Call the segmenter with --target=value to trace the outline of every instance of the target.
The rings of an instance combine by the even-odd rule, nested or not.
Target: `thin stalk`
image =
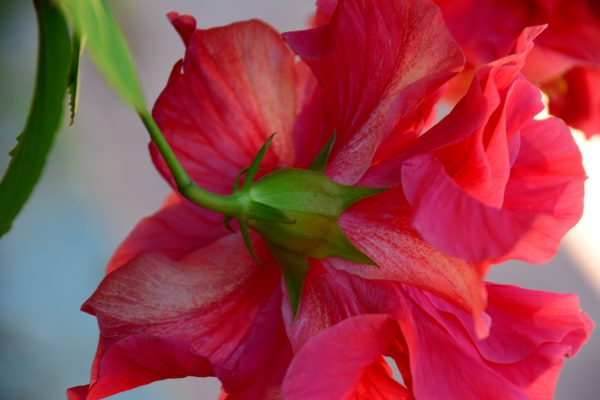
[[[178,190],[182,195],[196,204],[208,209],[230,216],[238,216],[244,209],[242,196],[236,194],[228,196],[212,193],[198,186],[189,176],[175,155],[171,147],[148,111],[145,110],[138,113],[154,142],[166,163],[175,181]]]

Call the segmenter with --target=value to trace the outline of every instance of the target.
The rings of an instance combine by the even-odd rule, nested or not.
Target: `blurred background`
[[[6,400],[64,400],[66,387],[87,383],[97,340],[96,318],[80,312],[79,308],[101,280],[105,264],[116,247],[138,220],[156,210],[169,190],[155,171],[147,154],[147,135],[135,113],[121,103],[85,59],[82,69],[79,114],[73,127],[64,127],[57,139],[42,180],[11,231],[0,242],[0,398]],[[313,8],[314,0],[219,0],[129,0],[110,1],[128,40],[141,76],[148,104],[152,104],[164,85],[172,66],[183,54],[183,45],[165,17],[169,10],[195,15],[202,28],[250,18],[261,18],[281,31],[302,29]],[[600,140],[582,143],[589,179],[585,218],[569,235],[555,260],[544,267],[512,263],[492,269],[491,280],[551,291],[579,294],[582,308],[596,321],[600,321],[600,214]],[[31,1],[0,0],[0,174],[8,164],[8,152],[14,145],[28,112],[35,74],[37,39],[35,15]],[[600,392],[600,333],[596,331],[583,351],[574,360],[567,360],[557,390],[556,399],[595,400]],[[215,399],[220,388],[217,380],[206,378],[176,380],[160,382],[113,397],[117,399]]]

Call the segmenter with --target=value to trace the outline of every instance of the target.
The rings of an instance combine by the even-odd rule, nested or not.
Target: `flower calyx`
[[[272,140],[272,135],[264,144],[250,166],[239,174],[246,173],[243,185],[239,186],[239,175],[236,180],[232,196],[238,198],[238,204],[242,205],[241,211],[234,216],[225,216],[226,226],[234,217],[238,221],[242,235],[251,255],[258,260],[252,247],[248,227],[260,234],[283,273],[294,315],[297,313],[305,277],[309,266],[309,258],[322,259],[329,257],[337,257],[362,264],[377,265],[372,259],[352,244],[339,225],[339,218],[353,203],[379,193],[386,189],[342,185],[329,178],[323,173],[335,138],[335,133],[329,142],[318,155],[308,169],[286,168],[277,170],[254,182],[261,162]]]

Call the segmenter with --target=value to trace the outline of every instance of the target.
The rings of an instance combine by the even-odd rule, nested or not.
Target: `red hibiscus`
[[[545,396],[550,394],[563,356],[572,354],[586,339],[591,326],[571,297],[532,294],[513,312],[501,311],[508,295],[491,293],[488,314],[483,276],[490,261],[522,255],[526,249],[539,259],[551,255],[565,229],[576,222],[581,206],[582,164],[567,130],[555,120],[531,122],[540,95],[518,75],[526,49],[481,70],[467,96],[448,117],[425,133],[442,85],[462,68],[463,56],[444,26],[439,10],[427,0],[320,2],[319,27],[307,31],[284,34],[287,41],[306,63],[297,60],[276,31],[259,21],[242,22],[219,28],[197,31],[192,17],[169,14],[186,46],[185,58],[177,62],[154,110],[154,117],[193,180],[217,193],[230,193],[236,175],[248,165],[272,131],[278,132],[262,165],[264,176],[278,168],[307,166],[336,128],[337,136],[326,175],[342,183],[391,187],[385,192],[356,203],[338,219],[347,237],[380,267],[367,266],[337,258],[311,259],[298,313],[294,317],[279,267],[258,235],[251,238],[262,266],[250,256],[239,233],[231,234],[223,227],[222,216],[201,209],[174,194],[155,215],[140,222],[110,261],[106,278],[82,308],[99,319],[100,341],[89,385],[68,390],[70,399],[98,399],[160,379],[187,376],[218,376],[227,399],[262,399],[294,394],[299,382],[287,369],[294,358],[291,372],[313,357],[316,345],[331,333],[355,335],[351,321],[326,329],[349,317],[366,318],[364,328],[375,332],[378,340],[361,342],[356,362],[347,364],[339,383],[366,395],[388,387],[389,394],[424,393],[434,372],[435,380],[468,396],[469,376],[450,376],[438,371],[444,360],[454,360],[486,375],[484,383],[512,382],[513,393],[526,395],[533,382],[545,381]],[[405,378],[406,388],[391,381],[379,356],[388,351],[390,340],[398,342],[393,351]],[[548,317],[539,319],[539,330],[514,337],[502,327],[525,323],[534,310]],[[484,220],[463,219],[459,224],[468,234],[454,232],[451,208],[464,214],[474,209]],[[157,169],[172,183],[170,174],[157,150],[150,146]],[[373,365],[358,390],[351,384],[363,375],[361,365]],[[492,348],[503,342],[511,350],[503,360]],[[439,339],[442,359],[430,353]],[[431,230],[430,218],[437,218],[442,228]],[[431,324],[430,336],[420,335]],[[427,188],[430,178],[437,187]]]
[[[587,0],[434,0],[441,7],[450,30],[461,45],[471,66],[475,67],[508,54],[516,38],[525,27],[548,23],[548,28],[536,40],[536,46],[527,60],[524,72],[529,79],[542,85],[549,97],[551,112],[566,121],[569,125],[582,130],[589,136],[600,131],[600,108],[596,89],[598,85],[597,71],[600,67],[600,8],[597,1]]]

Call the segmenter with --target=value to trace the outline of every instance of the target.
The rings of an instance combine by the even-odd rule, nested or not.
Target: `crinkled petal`
[[[432,152],[442,147],[456,143],[477,131],[488,120],[491,106],[498,103],[497,98],[489,98],[484,95],[485,88],[477,84],[470,85],[468,94],[463,97],[449,114],[416,140],[407,148],[399,153],[389,157],[374,165],[368,170],[359,182],[361,185],[379,187],[389,187],[401,185],[401,169],[406,160],[418,155]]]
[[[224,226],[222,216],[206,210],[183,199],[176,194],[172,194],[167,199],[160,210],[154,214],[141,220],[117,249],[106,268],[108,273],[126,264],[140,254],[150,252],[164,255],[177,260],[188,254],[213,242],[228,233]]]
[[[514,213],[535,216],[532,226],[525,236],[520,239],[512,251],[504,259],[515,258],[538,263],[549,261],[557,252],[561,238],[580,220],[583,210],[584,184],[586,177],[582,164],[581,155],[568,127],[556,117],[541,121],[532,121],[522,129],[520,151],[511,171],[511,178],[507,185],[504,207]]]
[[[400,324],[409,349],[414,393],[416,398],[507,399],[551,399],[563,358],[572,356],[588,338],[593,325],[587,316],[580,311],[576,296],[533,291],[510,286],[489,284],[489,306],[486,311],[492,319],[490,335],[481,341],[476,338],[466,313],[431,295],[413,290],[407,290],[412,312]],[[431,380],[436,376],[445,376],[442,380],[436,379],[437,385],[431,386]]]
[[[400,333],[397,323],[390,317],[383,315],[364,315],[347,319],[324,331],[307,343],[295,357],[290,366],[283,385],[283,398],[290,400],[317,399],[371,399],[375,400],[392,399],[408,399],[409,395],[405,387],[393,379],[391,372],[382,357]]]
[[[277,32],[264,23],[256,20],[236,23],[227,26],[205,30],[195,30],[195,20],[188,16],[180,16],[173,13],[169,16],[187,45],[185,58],[176,63],[166,87],[159,97],[153,110],[154,118],[173,148],[177,157],[191,177],[201,186],[220,193],[231,193],[234,178],[243,168],[248,167],[258,150],[272,133],[278,132],[263,164],[264,169],[269,170],[279,166],[292,166],[294,158],[291,136],[296,112],[296,91],[294,57]],[[155,146],[151,145],[153,159],[161,173],[172,183],[171,175]]]
[[[457,258],[446,256],[421,238],[411,225],[409,209],[400,189],[394,189],[364,200],[358,203],[342,215],[340,219],[341,227],[355,245],[378,263],[379,267],[355,264],[341,259],[332,259],[328,261],[335,268],[350,272],[366,279],[387,280],[403,283],[433,292],[464,308],[475,315],[480,333],[485,336],[486,326],[485,321],[479,318],[486,302],[482,279],[487,269],[487,265],[473,265]]]
[[[275,268],[258,265],[252,260],[239,235],[229,235],[177,262],[155,255],[142,255],[108,275],[94,294],[82,308],[97,317],[100,328],[100,342],[93,368],[90,385],[86,388],[74,388],[69,394],[71,399],[98,399],[157,380],[185,376],[217,376],[228,392],[240,394],[238,398],[259,399],[279,386],[291,354],[290,346],[285,334],[281,314],[280,274]],[[273,366],[272,374],[264,376],[264,369]]]
[[[438,160],[428,154],[412,158],[403,166],[402,173],[404,190],[413,210],[413,224],[417,231],[436,248],[447,254],[473,262],[481,262],[501,259],[510,253],[520,239],[526,236],[534,224],[535,214],[519,213],[487,206],[468,194],[452,180]]]
[[[378,147],[384,138],[395,132],[399,133],[414,123],[415,113],[421,118],[422,111],[418,107],[445,82],[462,68],[463,58],[459,49],[447,31],[437,7],[427,1],[398,2],[393,0],[374,1],[348,0],[339,3],[330,23],[310,30],[283,34],[286,41],[311,67],[324,89],[328,110],[333,116],[338,139],[334,148],[328,169],[328,175],[341,182],[351,184],[356,183],[369,166]]]
[[[448,144],[444,145],[442,131],[434,127],[413,146],[406,150],[404,157],[411,154],[422,154],[401,163],[394,160],[379,168],[384,176],[390,176],[390,166],[400,165],[404,192],[412,208],[414,226],[426,240],[445,253],[472,262],[495,262],[515,258],[538,263],[548,261],[556,252],[561,238],[580,218],[583,194],[582,189],[584,174],[579,153],[568,130],[557,121],[530,122],[541,106],[538,90],[525,80],[516,76],[533,41],[542,28],[538,27],[525,30],[518,41],[515,54],[493,63],[478,73],[469,92],[454,111],[437,126],[454,129],[447,132]],[[483,123],[473,131],[473,123],[460,116],[465,106],[476,102],[478,97],[487,105],[487,111],[479,112],[476,120]],[[376,176],[376,170],[368,175]]]
[[[490,162],[502,165],[501,156],[504,147],[504,153],[510,150],[505,146],[489,146],[489,142],[501,143],[503,133],[514,136],[515,131],[543,109],[539,92],[535,87],[519,76],[519,72],[533,46],[533,40],[544,30],[543,25],[525,29],[516,41],[514,53],[481,68],[477,72],[464,96],[447,116],[408,146],[397,153],[372,166],[359,182],[365,185],[388,186],[399,185],[401,178],[400,172],[404,162],[413,156],[435,152],[437,156],[444,159],[444,164],[460,181],[463,186],[483,198],[501,195],[503,191],[493,190],[499,183],[506,179],[506,165],[498,171],[490,166]]]

